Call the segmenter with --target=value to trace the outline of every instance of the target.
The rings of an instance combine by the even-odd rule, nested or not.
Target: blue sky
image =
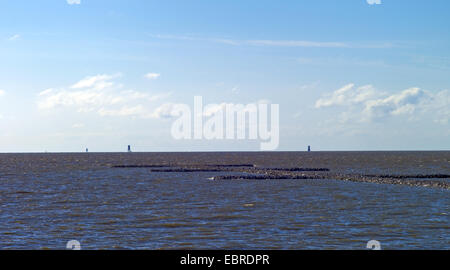
[[[367,0],[265,1],[216,1],[82,0],[78,1],[54,0],[0,0],[0,152],[83,151],[87,146],[92,151],[123,151],[129,143],[138,151],[259,150],[259,141],[176,141],[170,137],[170,104],[184,103],[192,104],[194,95],[202,95],[205,103],[250,103],[264,100],[280,105],[280,150],[305,150],[308,144],[316,150],[449,150],[450,86],[450,37],[449,0],[382,0],[369,4]]]

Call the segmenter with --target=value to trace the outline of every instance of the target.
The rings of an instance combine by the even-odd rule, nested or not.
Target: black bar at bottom
[[[356,267],[384,269],[388,265],[398,265],[403,267],[416,266],[426,261],[442,262],[444,266],[449,254],[449,251],[263,251],[219,251],[205,250],[183,251],[83,251],[0,251],[0,259],[4,262],[13,259],[15,267],[22,262],[28,262],[48,264],[57,261],[65,262],[65,265],[72,264],[101,268],[123,266],[137,264],[150,268],[155,265],[167,267],[175,267],[174,269],[192,268],[199,269],[221,269],[238,267],[251,268],[276,268],[285,265],[308,269],[312,264],[315,268],[329,266]]]

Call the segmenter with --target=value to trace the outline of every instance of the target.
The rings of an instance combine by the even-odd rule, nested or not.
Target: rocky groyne
[[[334,172],[328,168],[321,168],[289,167],[285,168],[279,167],[262,167],[255,164],[205,164],[201,165],[197,164],[152,164],[148,165],[116,165],[112,168],[150,168],[149,172],[159,173],[166,172],[170,173],[209,172],[227,172],[232,174],[215,176],[211,178],[218,181],[222,180],[285,180],[330,179],[353,182],[396,185],[402,185],[416,187],[450,189],[450,175],[446,174],[434,174],[426,175],[422,174],[410,175],[399,175],[377,174],[366,175],[362,174],[350,174]]]

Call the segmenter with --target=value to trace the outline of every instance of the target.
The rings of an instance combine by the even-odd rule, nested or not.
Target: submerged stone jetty
[[[450,189],[450,175],[446,174],[437,174],[425,175],[421,174],[413,175],[398,175],[376,174],[367,175],[361,174],[351,174],[335,172],[328,168],[319,168],[289,167],[285,168],[279,167],[265,167],[254,164],[152,164],[148,165],[116,165],[111,167],[116,168],[150,168],[149,172],[159,173],[164,172],[177,172],[181,173],[198,172],[226,172],[227,174],[213,177],[212,180],[284,180],[329,179],[353,182],[411,186],[416,187],[421,187],[446,189]]]
[[[168,164],[164,165],[115,165],[111,167],[113,168],[158,168],[171,167],[171,165],[167,165]]]
[[[160,168],[177,167],[181,168],[186,167],[191,167],[189,168],[196,167],[207,167],[228,168],[232,168],[247,167],[252,168],[256,166],[253,164],[151,164],[149,165],[115,165],[111,167],[114,168]]]
[[[417,179],[433,179],[440,178],[444,179],[446,178],[450,179],[450,175],[446,174],[439,174],[427,175],[419,174],[417,175],[365,175],[368,177],[386,178],[399,179],[412,179],[410,178]]]
[[[327,172],[331,170],[327,168],[265,168],[266,170],[275,171],[281,171],[298,172]]]

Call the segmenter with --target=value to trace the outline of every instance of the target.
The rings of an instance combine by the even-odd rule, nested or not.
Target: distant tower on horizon
[[[87,149],[86,147],[86,153],[90,152],[89,151],[88,147]]]
[[[308,152],[311,152],[311,146],[308,146]]]
[[[131,150],[131,145],[128,145],[128,153],[129,153],[133,152]]]

